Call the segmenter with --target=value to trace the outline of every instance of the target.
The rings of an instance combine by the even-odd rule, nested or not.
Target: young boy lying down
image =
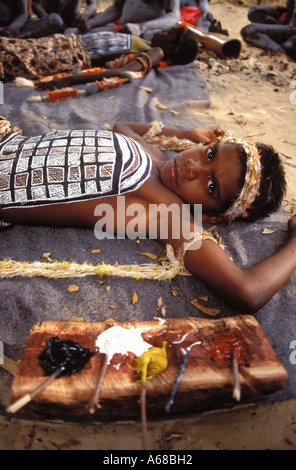
[[[254,221],[267,215],[279,208],[285,191],[285,180],[282,166],[277,154],[269,147],[225,136],[223,131],[198,129],[182,130],[154,126],[154,135],[150,125],[135,123],[117,123],[112,131],[58,131],[35,137],[26,137],[14,133],[9,123],[2,120],[3,127],[7,127],[0,141],[0,220],[7,223],[62,226],[67,227],[94,227],[103,216],[103,208],[111,206],[114,212],[114,232],[125,231],[132,219],[134,203],[144,209],[147,234],[151,224],[155,224],[148,209],[153,204],[167,207],[172,204],[181,210],[184,204],[193,208],[197,204],[202,204],[202,219],[204,223],[225,225],[235,220]],[[160,229],[162,214],[157,215],[157,236],[162,242],[171,244],[187,270],[233,307],[244,312],[255,312],[268,302],[287,280],[296,267],[296,215],[289,220],[289,237],[278,253],[251,267],[239,270],[218,243],[204,230],[200,244],[200,234],[187,239],[181,229],[179,237],[174,236],[176,224],[185,222],[168,217],[168,233],[164,235]],[[166,160],[163,152],[150,142],[168,135],[168,140],[187,139],[197,144],[177,154],[170,160]],[[119,214],[118,195],[124,196],[125,214]],[[190,225],[193,234],[195,223],[191,215]]]

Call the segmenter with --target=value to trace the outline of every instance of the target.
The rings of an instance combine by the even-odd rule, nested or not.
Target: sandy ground
[[[221,21],[223,27],[229,30],[229,37],[241,39],[242,45],[241,53],[239,59],[218,59],[215,53],[201,50],[198,60],[205,76],[212,104],[211,112],[215,117],[218,124],[224,129],[233,130],[240,138],[250,134],[265,132],[266,134],[257,138],[264,142],[271,144],[282,156],[286,171],[288,188],[283,206],[292,214],[296,213],[296,157],[295,153],[296,135],[295,131],[296,115],[296,101],[294,96],[294,105],[290,101],[292,94],[296,87],[292,82],[296,77],[296,62],[291,60],[285,55],[275,53],[271,54],[245,44],[240,35],[240,29],[249,22],[247,18],[248,7],[245,3],[244,6],[228,1],[212,0],[210,10],[214,16]]]
[[[283,205],[291,214],[296,213],[296,156],[294,152],[296,137],[294,129],[296,121],[296,104],[290,103],[291,82],[296,79],[296,63],[279,54],[268,54],[247,45],[242,40],[242,50],[239,58],[228,60],[218,59],[216,54],[200,50],[198,61],[206,79],[212,105],[209,111],[222,128],[232,130],[240,137],[255,133],[266,132],[261,140],[272,145],[281,153],[287,173],[288,191]],[[272,405],[256,410],[243,410],[239,413],[227,412],[221,416],[214,415],[187,422],[182,421],[183,437],[175,431],[180,429],[180,423],[173,422],[149,425],[149,435],[153,449],[197,449],[201,450],[216,449],[280,449],[291,450],[296,448],[295,403],[291,401]],[[97,449],[134,449],[138,447],[141,433],[139,427],[134,425],[127,429],[130,423],[102,430],[101,426],[92,427],[60,425],[40,422],[16,421],[0,416],[0,449]],[[230,37],[241,39],[240,30],[247,22],[247,6],[221,0],[211,0],[211,11],[222,23],[223,27],[228,29]]]

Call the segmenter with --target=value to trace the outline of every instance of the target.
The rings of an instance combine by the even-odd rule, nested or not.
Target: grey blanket
[[[120,321],[149,319],[160,317],[207,316],[191,305],[191,300],[206,295],[210,298],[205,305],[220,309],[220,313],[216,318],[238,314],[226,305],[204,286],[190,277],[178,276],[171,281],[140,280],[109,277],[100,282],[95,275],[90,277],[63,279],[26,278],[0,279],[0,340],[4,345],[4,354],[18,360],[23,351],[19,347],[25,344],[31,328],[35,322],[47,320],[68,320],[72,317],[82,317],[87,321],[103,321],[108,318],[114,318]],[[4,103],[0,108],[0,114],[22,129],[24,135],[32,136],[47,132],[51,129],[101,129],[106,123],[112,126],[117,120],[147,122],[158,119],[166,125],[184,128],[193,127],[212,127],[216,124],[210,113],[210,102],[205,83],[196,64],[191,64],[184,67],[173,67],[157,71],[152,71],[145,77],[132,83],[88,97],[84,97],[53,103],[44,102],[36,103],[26,101],[29,96],[39,94],[32,88],[14,88],[8,83],[4,91]],[[163,257],[165,247],[158,242],[150,240],[101,240],[96,239],[93,230],[15,226],[0,233],[0,260],[34,261],[49,252],[52,260],[97,263],[124,264],[154,262],[138,252],[149,252]],[[270,302],[255,315],[274,349],[290,376],[285,389],[268,400],[295,398],[296,382],[295,366],[291,360],[291,341],[296,340],[295,303],[295,274]],[[235,223],[230,228],[218,229],[228,252],[239,266],[244,267],[259,261],[276,250],[285,240],[287,232],[281,230],[269,235],[262,235],[263,228],[277,229],[286,227],[289,216],[283,209],[269,218],[252,225]],[[12,377],[0,368],[1,394],[2,411],[7,401]],[[74,283],[79,289],[70,293],[67,287]],[[132,295],[136,290],[139,302],[132,303]],[[157,103],[164,105],[168,109],[159,109]],[[151,87],[151,92],[138,86]],[[91,253],[99,248],[100,252]]]

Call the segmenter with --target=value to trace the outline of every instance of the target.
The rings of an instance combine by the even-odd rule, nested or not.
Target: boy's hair
[[[255,143],[260,153],[261,173],[261,178],[259,190],[259,194],[252,203],[250,209],[249,207],[246,211],[248,215],[238,217],[233,221],[254,222],[268,216],[280,208],[286,189],[286,185],[285,174],[282,162],[279,156],[271,146],[261,143]],[[247,165],[247,156],[243,147],[238,144],[234,144],[237,145],[241,168],[241,172],[238,184],[241,189],[245,181]],[[236,201],[236,197],[226,203],[217,213],[225,213],[232,205]]]
[[[285,173],[282,162],[278,153],[274,150],[272,146],[261,143],[255,143],[260,153],[261,173],[261,179],[260,183],[259,194],[255,199],[249,209],[247,209],[248,217],[236,219],[241,220],[248,222],[253,222],[268,216],[280,208],[284,196],[286,191],[286,186]]]
[[[196,39],[192,31],[186,30],[181,26],[178,29],[178,33],[176,41],[176,49],[173,54],[167,55],[167,57],[172,65],[185,65],[195,60],[198,52],[198,44]]]

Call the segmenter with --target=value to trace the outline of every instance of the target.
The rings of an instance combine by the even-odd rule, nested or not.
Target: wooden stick
[[[186,353],[183,358],[183,360],[177,374],[174,385],[171,392],[170,398],[165,408],[166,412],[169,412],[172,405],[174,401],[174,398],[185,371],[189,357],[190,352],[192,347],[196,345],[197,344],[201,344],[201,341],[197,341],[189,346],[186,351]]]
[[[239,378],[239,367],[237,357],[235,353],[233,356],[232,368],[233,372],[234,387],[233,385],[233,395],[232,393],[233,398],[237,401],[240,401],[241,393],[241,388]]]
[[[59,374],[61,372],[66,368],[64,367],[60,367],[60,368],[56,370],[53,374],[48,377],[39,385],[31,392],[25,395],[9,406],[7,407],[6,411],[10,413],[15,413],[17,412],[31,401],[43,390],[52,382],[54,381]]]
[[[101,372],[99,376],[95,390],[95,391],[91,400],[90,400],[88,408],[90,413],[94,415],[96,408],[100,408],[99,399],[99,395],[101,386],[106,373],[109,362],[109,358],[106,354],[105,357],[102,367]]]
[[[188,348],[188,349],[185,355],[184,355],[182,363],[177,374],[177,376],[173,387],[171,393],[170,398],[165,408],[166,412],[169,412],[172,405],[174,401],[174,398],[178,388],[183,376],[189,357],[190,352],[191,348]]]
[[[147,426],[146,406],[146,382],[142,382],[141,397],[141,412],[142,432],[142,450],[147,450],[147,443],[148,439]]]

